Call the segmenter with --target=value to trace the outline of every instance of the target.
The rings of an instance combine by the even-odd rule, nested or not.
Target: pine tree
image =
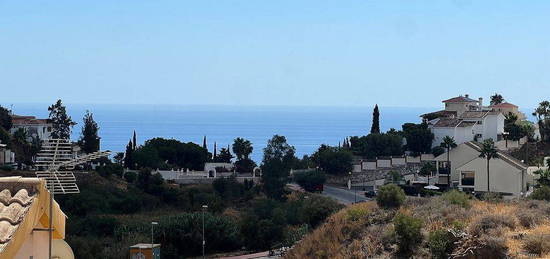
[[[82,128],[81,135],[79,142],[78,141],[79,145],[85,153],[91,153],[99,151],[100,145],[100,137],[98,136],[98,132],[99,128],[97,124],[93,118],[93,114],[87,111],[83,119],[84,124]]]
[[[57,102],[49,107],[48,106],[49,115],[49,119],[52,123],[52,127],[51,138],[56,139],[70,139],[71,131],[72,127],[76,124],[66,112],[66,107],[63,105],[61,100],[57,100]]]
[[[204,136],[203,139],[203,148],[207,151],[208,151],[207,142],[206,136]]]
[[[373,120],[371,128],[371,134],[379,134],[380,132],[379,115],[379,109],[377,105],[376,105],[373,112]]]

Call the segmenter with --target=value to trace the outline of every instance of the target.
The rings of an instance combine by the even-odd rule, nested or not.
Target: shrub
[[[550,187],[546,186],[541,186],[541,187],[536,189],[529,197],[532,199],[537,200],[541,200],[550,201]]]
[[[447,256],[452,250],[453,246],[453,242],[451,234],[443,229],[439,229],[430,233],[428,239],[428,246],[433,258],[447,258]]]
[[[481,197],[481,200],[489,202],[500,202],[502,199],[501,195],[497,193],[493,192],[486,192],[488,193],[484,193]]]
[[[540,223],[542,220],[543,215],[536,215],[533,211],[529,210],[519,210],[516,216],[520,225],[526,228],[530,228]]]
[[[137,174],[133,172],[128,172],[124,173],[124,179],[129,183],[134,183],[137,178]]]
[[[313,195],[313,196],[305,200],[301,211],[302,218],[306,224],[307,223],[314,228],[323,222],[328,217],[342,208],[342,205],[341,205],[332,199],[318,195]]]
[[[451,204],[460,206],[464,208],[469,208],[470,206],[469,195],[465,193],[461,192],[457,190],[452,190],[448,192],[445,192],[441,197],[442,199]]]
[[[486,250],[485,254],[489,254],[494,256],[494,258],[506,258],[506,253],[507,255],[508,248],[506,244],[506,239],[503,235],[501,229],[493,229],[486,234],[482,234],[479,240],[484,246],[482,247]]]
[[[496,229],[500,227],[507,227],[514,230],[515,224],[513,218],[504,215],[498,214],[490,214],[479,218],[473,222],[470,226],[470,230],[471,234],[479,236],[482,234],[488,233],[491,229],[492,230]]]
[[[303,188],[307,191],[310,192],[315,191],[317,187],[324,184],[326,180],[326,178],[325,174],[321,171],[315,170],[311,170],[313,171],[309,171],[297,173],[294,174],[294,180]]]
[[[421,232],[422,226],[423,224],[421,220],[404,214],[399,213],[394,219],[394,225],[397,243],[399,250],[400,254],[409,254],[421,243],[423,238]]]
[[[390,184],[380,187],[376,199],[377,203],[380,207],[387,208],[397,208],[401,206],[406,199],[404,191],[398,186],[394,184]]]
[[[352,207],[346,211],[347,217],[348,220],[353,221],[357,221],[367,216],[369,212],[367,209],[360,207]]]
[[[546,234],[539,233],[535,234],[531,234],[526,237],[524,242],[523,247],[526,251],[533,254],[542,255],[548,253],[550,253],[550,234]]]

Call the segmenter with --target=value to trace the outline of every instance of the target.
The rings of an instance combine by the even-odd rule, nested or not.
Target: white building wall
[[[395,166],[402,166],[406,165],[406,161],[404,157],[395,157],[397,158],[392,158],[392,165]]]
[[[490,182],[490,191],[494,192],[511,193],[515,196],[519,196],[521,192],[522,182],[522,171],[519,169],[500,159],[491,159],[490,164],[489,176]],[[487,171],[486,160],[483,158],[477,158],[457,169],[457,172],[467,171],[471,171],[475,172],[475,184],[474,191],[487,192]],[[524,174],[524,183],[526,179]]]
[[[381,159],[377,160],[377,167],[380,168],[388,168],[392,167],[391,163],[391,159]]]

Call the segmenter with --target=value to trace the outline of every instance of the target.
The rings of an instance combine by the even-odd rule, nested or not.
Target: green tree
[[[324,184],[326,180],[326,176],[325,175],[322,171],[315,170],[311,170],[309,171],[294,173],[294,181],[300,185],[303,189],[309,192],[311,192],[315,191],[317,187]]]
[[[495,142],[491,139],[486,139],[482,144],[482,146],[479,157],[484,158],[486,159],[487,173],[487,187],[489,193],[490,191],[490,160],[499,158],[499,155],[494,143]]]
[[[264,148],[264,154],[262,164],[262,182],[264,191],[268,197],[279,200],[284,199],[284,188],[288,180],[290,170],[293,166],[293,162],[296,160],[295,153],[295,148],[287,143],[285,136],[275,135],[268,142],[266,148]]]
[[[122,165],[124,161],[124,152],[117,152],[114,156],[113,158],[116,164]]]
[[[379,116],[380,116],[379,109],[377,105],[375,105],[375,107],[373,111],[373,116],[371,129],[370,133],[373,134],[378,134],[380,133],[380,129]]]
[[[425,122],[419,124],[409,123],[405,123],[402,127],[403,131],[402,131],[407,141],[406,148],[414,154],[430,153],[432,144],[434,138],[434,134],[430,130],[427,123]]]
[[[503,96],[497,93],[494,94],[494,95],[490,97],[490,105],[496,105],[500,104],[504,102],[504,100]]]
[[[99,128],[97,124],[93,118],[93,114],[87,111],[83,118],[84,123],[82,128],[81,135],[79,142],[81,149],[86,153],[91,153],[99,151],[100,145],[100,138],[98,135]]]
[[[536,116],[538,121],[539,129],[542,141],[546,142],[550,141],[550,102],[548,101],[542,101],[533,113],[533,116]]]
[[[354,155],[363,156],[372,159],[381,156],[394,156],[403,154],[403,139],[401,135],[396,133],[386,133],[384,134],[370,134],[362,137],[354,136],[350,138],[351,149]]]
[[[217,155],[216,162],[229,163],[231,163],[231,158],[232,160],[233,156],[227,148],[222,148],[220,151],[219,155]]]
[[[312,156],[313,159],[320,168],[324,171],[329,174],[338,175],[342,175],[346,174],[352,170],[352,163],[353,157],[351,152],[343,148],[333,147],[326,145],[321,145],[319,148]]]
[[[451,174],[450,176],[451,171],[450,158],[450,152],[453,148],[457,147],[457,145],[453,137],[447,136],[445,136],[440,146],[446,150],[447,156],[446,172],[447,174],[447,183],[450,187],[450,180]]]
[[[550,170],[548,169],[541,169],[534,172],[532,172],[540,177],[537,180],[538,184],[550,187]]]
[[[130,140],[126,147],[126,149],[124,159],[124,167],[131,169],[135,168],[134,167],[133,153],[134,151],[132,141]]]
[[[248,159],[250,154],[253,152],[253,148],[252,143],[248,140],[241,138],[236,138],[232,146],[233,153],[236,155],[237,160]]]
[[[33,149],[33,145],[28,142],[28,136],[27,131],[23,128],[18,128],[13,134],[11,140],[10,146],[15,154],[15,161],[18,165],[18,168],[21,169],[22,164],[28,164],[28,165],[32,164],[32,158],[37,151],[37,150]]]
[[[11,111],[1,106],[0,107],[0,128],[1,126],[4,130],[8,131],[12,128],[13,124],[12,122]]]
[[[6,130],[2,127],[0,127],[0,143],[8,145],[8,149],[11,141],[11,136],[7,130]]]
[[[71,129],[76,123],[72,121],[71,117],[67,115],[66,108],[63,104],[61,100],[57,100],[57,102],[49,107],[48,108],[49,114],[49,118],[52,123],[52,127],[51,138],[56,139],[69,139],[71,134]]]

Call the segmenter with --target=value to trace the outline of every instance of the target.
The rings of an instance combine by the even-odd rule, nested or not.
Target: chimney
[[[482,110],[483,108],[483,99],[484,98],[480,97],[478,102],[479,104],[479,109]]]

